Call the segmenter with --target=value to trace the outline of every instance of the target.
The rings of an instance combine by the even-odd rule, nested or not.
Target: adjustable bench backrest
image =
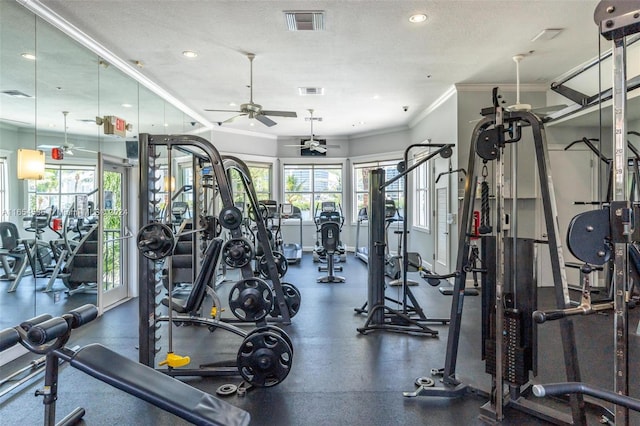
[[[69,362],[71,366],[95,378],[178,416],[196,425],[212,425],[241,426],[248,425],[250,420],[250,414],[243,410],[160,372],[123,356],[99,344],[90,344],[77,351],[71,358]]]
[[[180,313],[186,313],[198,310],[202,303],[206,294],[206,287],[211,283],[216,272],[216,267],[221,254],[223,242],[221,238],[214,238],[206,249],[200,271],[184,304],[172,299],[171,308]],[[162,300],[162,305],[169,306],[169,299],[167,298]]]

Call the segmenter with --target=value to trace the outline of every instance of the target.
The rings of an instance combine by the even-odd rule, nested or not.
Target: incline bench
[[[44,420],[45,426],[55,426],[55,404],[57,397],[57,388],[59,359],[66,361],[73,367],[93,377],[197,425],[249,425],[250,413],[166,375],[123,356],[99,344],[90,344],[76,351],[70,349],[64,346],[69,339],[71,331],[97,318],[97,308],[92,305],[85,305],[60,317],[53,317],[45,314],[24,322],[18,326],[0,331],[0,352],[20,343],[32,352],[46,355],[45,389],[50,391],[39,391],[35,394],[44,396],[45,411]],[[78,407],[57,424],[59,425],[72,425],[84,416],[86,410]]]

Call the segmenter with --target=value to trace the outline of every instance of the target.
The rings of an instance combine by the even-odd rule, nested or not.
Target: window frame
[[[8,208],[9,202],[8,169],[7,157],[0,157],[0,221],[9,220],[5,216],[10,216]]]
[[[361,161],[354,160],[351,166],[353,195],[351,205],[352,225],[357,220],[359,208],[358,204],[359,194],[368,194],[369,188],[359,189],[358,184],[358,169],[371,168],[381,168],[385,169],[385,179],[390,179],[398,174],[397,169],[397,165],[402,159],[402,155],[399,157],[393,156],[392,158],[382,159],[364,159]],[[398,209],[402,209],[404,217],[406,214],[404,208],[406,195],[402,196],[404,189],[404,182],[405,176],[394,183],[385,190],[385,197],[390,193],[396,194],[393,198]],[[388,170],[394,170],[396,174],[387,177]],[[398,188],[392,190],[389,188]]]
[[[413,200],[412,215],[412,227],[429,233],[431,232],[432,218],[431,209],[432,211],[432,198],[433,192],[431,187],[432,173],[432,160],[430,159],[416,168],[413,177],[413,192],[415,195]],[[413,163],[415,163],[429,154],[430,150],[413,154]],[[424,198],[425,208],[420,210],[421,193]]]
[[[317,194],[337,194],[342,213],[346,220],[345,201],[345,193],[346,189],[345,180],[345,170],[344,161],[340,159],[326,159],[330,161],[319,161],[311,164],[308,159],[306,161],[300,162],[291,161],[283,162],[281,169],[282,182],[281,187],[282,202],[288,202],[287,194],[304,194],[310,197],[311,203],[309,207],[309,217],[304,217],[307,210],[301,209],[303,218],[303,223],[314,223],[314,216],[317,203]],[[310,171],[311,182],[309,184],[309,190],[299,191],[287,191],[286,172],[288,168],[307,169]],[[316,173],[322,169],[331,170],[335,170],[339,172],[339,190],[333,190],[322,191],[316,189]]]
[[[49,197],[53,197],[57,199],[57,203],[52,203],[56,206],[59,215],[63,216],[68,213],[68,209],[72,206],[62,206],[62,197],[82,195],[88,194],[86,191],[68,192],[63,191],[62,178],[61,178],[63,170],[66,171],[81,170],[93,173],[93,191],[98,187],[98,169],[96,165],[88,164],[61,164],[45,163],[45,175],[48,170],[56,170],[58,174],[58,178],[57,191],[53,192],[40,192],[37,188],[39,181],[31,180],[27,181],[26,201],[30,215],[46,209],[53,205],[51,203],[43,209],[38,207],[37,197],[33,206],[32,202],[32,198],[41,195]],[[96,201],[94,193],[89,198],[90,201]],[[35,190],[31,190],[32,184]]]

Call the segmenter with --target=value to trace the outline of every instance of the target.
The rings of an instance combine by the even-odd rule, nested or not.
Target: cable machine
[[[594,14],[594,20],[599,29],[601,35],[612,42],[613,70],[613,86],[611,91],[613,99],[613,130],[612,147],[613,157],[611,165],[613,169],[612,200],[609,206],[576,216],[572,222],[583,222],[581,226],[570,227],[570,231],[582,232],[581,240],[593,243],[585,245],[588,250],[581,258],[589,268],[589,261],[598,264],[600,259],[607,261],[610,255],[613,259],[613,283],[614,367],[613,393],[580,383],[566,383],[534,386],[534,394],[538,396],[569,394],[574,395],[590,395],[615,403],[615,426],[626,426],[630,425],[629,408],[640,411],[640,400],[628,397],[629,381],[628,315],[630,292],[629,256],[633,243],[640,240],[640,231],[635,219],[640,213],[640,205],[630,202],[626,132],[626,106],[628,86],[626,57],[627,37],[640,32],[640,1],[621,2],[605,0],[599,2]],[[596,307],[587,303],[575,308],[537,314],[548,316],[565,318],[569,315],[594,313]],[[596,238],[586,238],[591,234],[600,235]],[[568,240],[571,245],[571,233]],[[596,221],[601,225],[596,228]]]
[[[425,314],[409,287],[407,279],[407,273],[409,265],[407,250],[407,221],[403,220],[402,277],[402,301],[391,301],[400,305],[400,309],[393,309],[385,303],[390,299],[385,297],[385,258],[386,238],[385,221],[386,217],[385,188],[407,175],[425,162],[439,155],[443,158],[449,158],[453,153],[453,144],[413,144],[405,149],[403,161],[399,168],[400,173],[388,181],[384,182],[385,174],[384,168],[375,169],[370,172],[369,189],[369,212],[368,283],[368,299],[366,304],[370,307],[364,326],[357,329],[362,335],[375,330],[384,330],[416,334],[423,334],[436,337],[439,332],[428,327],[424,323],[436,323],[445,324],[449,323],[449,318],[428,318]],[[432,148],[437,149],[412,164],[409,168],[408,157],[410,150],[417,147]],[[408,184],[405,178],[404,191],[408,194]],[[364,307],[354,309],[359,313],[365,312]],[[408,209],[405,206],[405,216]]]
[[[536,307],[536,287],[533,276],[534,241],[517,237],[517,224],[512,223],[507,227],[505,209],[505,147],[510,143],[513,150],[522,137],[522,127],[530,128],[532,133],[545,223],[547,231],[556,306],[561,309],[570,307],[562,243],[558,232],[557,211],[543,122],[536,115],[528,111],[507,111],[500,106],[498,88],[493,88],[493,106],[482,110],[482,118],[475,127],[471,138],[464,197],[461,214],[457,259],[451,309],[451,321],[448,337],[445,365],[443,369],[433,369],[432,374],[442,376],[442,386],[434,387],[420,385],[415,392],[403,392],[406,397],[426,396],[447,397],[459,397],[470,391],[482,394],[486,393],[461,382],[455,377],[468,261],[473,233],[473,205],[476,195],[477,170],[476,164],[479,157],[484,162],[493,162],[494,170],[493,180],[495,197],[494,222],[491,233],[482,237],[483,259],[488,272],[483,275],[483,357],[486,361],[486,370],[492,377],[490,399],[481,410],[481,416],[492,421],[502,421],[504,407],[508,405],[545,420],[560,424],[586,424],[584,406],[581,395],[573,395],[571,399],[571,415],[531,402],[523,397],[528,390],[530,372],[535,376],[537,368],[535,328],[531,316]],[[575,332],[570,318],[563,318],[560,323],[564,359],[568,381],[579,381],[580,374],[575,344]],[[512,176],[512,218],[516,217],[517,188]]]

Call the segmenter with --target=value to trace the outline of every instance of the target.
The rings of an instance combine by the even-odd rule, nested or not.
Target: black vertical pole
[[[369,182],[369,253],[368,286],[369,325],[380,325],[384,323],[384,309],[378,308],[384,305],[384,293],[385,289],[384,268],[385,240],[385,231],[384,226],[385,214],[384,209],[385,189],[380,187],[384,183],[385,173],[383,169],[376,169],[371,171]]]
[[[139,255],[138,277],[139,293],[139,362],[150,367],[154,367],[155,345],[155,290],[152,261],[143,256]],[[150,139],[150,134],[139,134],[139,161],[140,167],[139,194],[139,228],[150,222],[152,218],[150,199],[150,189],[155,183],[149,173],[149,156],[153,154],[153,147],[149,147]]]

